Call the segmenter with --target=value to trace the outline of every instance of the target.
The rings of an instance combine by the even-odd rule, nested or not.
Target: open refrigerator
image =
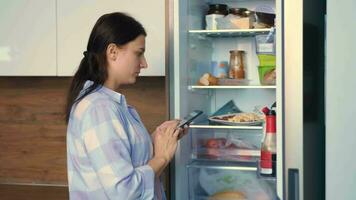
[[[195,200],[213,199],[214,194],[226,191],[234,191],[242,194],[247,199],[284,199],[288,196],[292,199],[298,199],[303,194],[302,181],[303,160],[300,149],[303,145],[301,133],[303,124],[302,114],[298,113],[302,107],[302,89],[301,85],[302,77],[302,17],[298,17],[302,11],[302,1],[296,1],[285,3],[281,0],[183,0],[175,1],[171,0],[169,4],[169,45],[168,59],[169,63],[168,73],[169,79],[169,110],[171,118],[182,118],[194,110],[203,110],[204,115],[191,124],[189,134],[181,139],[171,169],[171,192],[170,199],[185,200]],[[250,125],[213,123],[207,119],[216,114],[223,106],[231,105],[231,101],[235,104],[239,112],[253,112],[264,106],[269,106],[276,102],[277,123],[277,144],[276,177],[262,177],[259,173],[260,150],[265,128],[264,123]],[[206,30],[206,16],[209,4],[225,4],[230,8],[246,8],[253,11],[258,7],[267,7],[274,11],[275,19],[273,27],[238,29],[238,28]],[[231,81],[232,79],[219,79],[220,83],[209,85],[200,84],[201,77],[207,73],[213,74],[217,63],[229,63],[230,50],[244,50],[245,76],[244,81]],[[260,72],[259,47],[258,37],[271,35],[273,32],[273,41],[272,52],[275,57],[275,82],[271,84],[263,83]],[[222,149],[211,149],[208,143],[216,143],[223,142],[226,148]],[[237,143],[249,146],[248,150],[239,148]],[[290,42],[285,43],[287,37],[293,38]],[[226,143],[232,144],[233,148],[227,147]],[[285,65],[290,65],[294,67],[286,69]],[[294,154],[286,158],[286,154]],[[288,130],[288,137],[284,134]]]

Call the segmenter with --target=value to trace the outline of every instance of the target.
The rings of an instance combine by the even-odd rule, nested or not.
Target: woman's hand
[[[179,133],[178,139],[180,139],[186,135],[188,134],[189,130],[189,126],[187,125],[185,125],[183,129],[180,129],[180,135]]]
[[[159,131],[165,130],[167,127],[173,124],[177,124],[176,127],[179,124],[180,120],[176,119],[174,120],[166,121],[157,127],[155,131],[151,134],[152,139],[154,139],[156,132]],[[187,125],[182,129],[177,129],[180,131],[179,134],[178,139],[180,139],[184,136],[189,132],[189,129]]]
[[[160,176],[160,175],[164,169],[168,164],[173,157],[175,153],[177,146],[178,137],[181,130],[176,128],[179,122],[179,120],[171,120],[173,121],[168,121],[164,123],[156,129],[156,130],[152,135],[153,139],[154,151],[154,157],[148,163],[152,168],[154,171],[156,176]]]
[[[178,120],[171,120],[173,121],[168,121],[164,123],[156,129],[153,140],[154,148],[154,157],[158,157],[163,158],[167,161],[169,162],[173,157],[175,153],[177,147],[177,143],[178,137],[181,131],[180,129],[176,129],[177,126],[179,122]]]

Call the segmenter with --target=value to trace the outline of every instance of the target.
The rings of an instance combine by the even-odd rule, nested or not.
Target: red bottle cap
[[[262,111],[266,116],[268,114],[270,110],[269,111],[268,107],[264,107],[262,110]]]

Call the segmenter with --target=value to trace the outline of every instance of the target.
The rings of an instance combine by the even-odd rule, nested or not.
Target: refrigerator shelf
[[[249,130],[262,130],[263,128],[263,126],[237,126],[221,125],[213,125],[197,124],[192,124],[188,127],[194,129],[232,129]]]
[[[228,170],[250,171],[256,171],[257,173],[257,166],[256,162],[246,162],[226,161],[214,161],[212,160],[210,161],[195,160],[186,166],[189,168],[211,169]]]
[[[232,29],[214,30],[189,30],[189,33],[194,34],[198,34],[211,37],[251,37],[260,34],[267,34],[269,33],[271,29],[269,28],[265,29]]]
[[[249,156],[250,158],[249,160],[245,159],[244,161],[243,158],[225,159],[214,159],[206,158],[196,157],[198,156],[193,154],[192,156],[192,160],[197,161],[215,162],[221,162],[223,163],[228,162],[232,162],[243,163],[248,162],[246,163],[257,162],[259,158],[260,157],[254,156]]]
[[[259,85],[253,86],[248,85],[232,86],[223,86],[219,85],[211,86],[206,86],[190,85],[192,86],[188,86],[189,91],[190,90],[197,89],[276,89],[276,86],[274,85]]]

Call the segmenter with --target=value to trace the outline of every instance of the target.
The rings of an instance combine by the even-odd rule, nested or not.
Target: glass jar
[[[224,16],[228,14],[227,5],[225,4],[210,4],[209,7],[208,13],[207,13],[208,15],[213,14],[215,14],[224,15]]]
[[[247,8],[230,8],[229,10],[229,14],[231,14],[241,17],[248,17],[248,14],[249,12]]]
[[[217,23],[216,19],[222,18],[228,14],[227,5],[225,4],[210,4],[209,7],[209,9],[206,16],[205,15],[206,25],[206,29],[209,30],[217,30]]]
[[[244,57],[245,51],[237,50],[231,50],[230,53],[229,73],[229,78],[236,79],[245,79],[244,62]]]

